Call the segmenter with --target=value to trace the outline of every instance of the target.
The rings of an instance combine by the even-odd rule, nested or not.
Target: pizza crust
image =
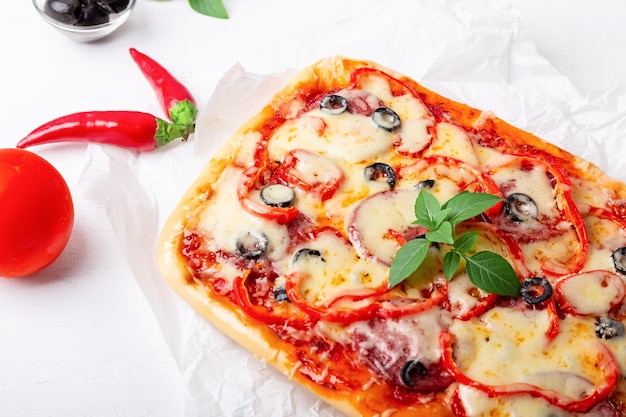
[[[276,338],[272,332],[227,305],[196,282],[187,267],[179,249],[182,245],[183,231],[195,209],[212,196],[213,191],[211,187],[241,148],[247,132],[258,126],[259,122],[268,118],[296,96],[301,87],[314,84],[324,90],[341,88],[349,85],[351,71],[364,66],[381,70],[409,85],[430,103],[436,103],[463,125],[483,124],[492,128],[500,135],[515,143],[533,146],[563,160],[582,179],[600,182],[614,191],[619,198],[626,198],[625,192],[621,183],[607,176],[596,166],[509,124],[491,115],[445,98],[423,87],[407,77],[373,62],[339,57],[331,57],[319,61],[296,74],[283,90],[277,93],[269,104],[232,134],[223,146],[206,165],[199,176],[188,189],[164,226],[159,239],[156,258],[158,267],[169,286],[207,320],[257,357],[273,366],[289,378],[306,387],[322,399],[349,416],[361,416],[363,411],[348,397],[343,397],[313,383],[296,372],[292,360],[293,347]],[[434,404],[429,415],[437,416],[450,415]],[[404,413],[395,413],[394,417],[399,417]]]

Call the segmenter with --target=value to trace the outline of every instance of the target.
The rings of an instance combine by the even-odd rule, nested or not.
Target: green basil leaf
[[[392,262],[389,274],[388,286],[390,289],[407,278],[416,271],[423,262],[427,255],[430,244],[430,242],[422,238],[418,238],[409,241],[400,247]]]
[[[498,254],[488,251],[481,251],[470,257],[465,257],[467,274],[472,283],[483,290],[495,294],[509,296],[519,296],[521,285],[518,276],[508,261]]]
[[[434,220],[436,224],[436,228],[439,228],[443,222],[448,220],[448,217],[450,212],[450,208],[446,208],[438,212],[433,220]]]
[[[432,242],[439,242],[454,245],[454,236],[452,224],[448,221],[445,221],[440,224],[438,228],[430,231],[425,234],[426,239]]]
[[[466,253],[471,250],[474,246],[479,236],[479,232],[469,232],[463,234],[454,241],[454,248],[458,251],[462,253]]]
[[[204,15],[217,18],[228,19],[228,15],[224,6],[221,0],[189,0],[190,6],[197,12]]]
[[[437,199],[431,194],[425,191],[421,191],[416,200],[414,207],[416,219],[413,223],[421,225],[430,230],[436,229],[441,222],[439,220],[439,214],[441,210],[441,207]]]
[[[449,251],[444,255],[443,262],[443,267],[444,275],[449,282],[452,279],[459,267],[461,259],[461,255],[456,251]]]
[[[499,196],[483,193],[472,193],[465,191],[454,196],[443,205],[442,209],[450,208],[451,210],[449,214],[448,220],[455,226],[461,222],[476,216],[482,213],[486,210],[492,207],[502,200]]]

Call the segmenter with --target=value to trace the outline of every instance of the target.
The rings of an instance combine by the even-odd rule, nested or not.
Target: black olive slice
[[[415,189],[431,189],[433,188],[435,184],[435,180],[433,179],[427,179],[429,180],[424,180],[419,182],[419,183],[414,186]]]
[[[423,363],[417,360],[408,360],[403,366],[401,370],[400,377],[401,381],[408,387],[413,387],[415,382],[414,381],[420,377],[425,376],[427,372],[427,370]]]
[[[401,123],[400,118],[397,113],[393,110],[387,107],[381,107],[374,110],[372,115],[372,119],[377,126],[390,132],[400,127]]]
[[[285,288],[283,287],[279,287],[274,290],[274,297],[276,301],[280,302],[289,301],[289,299]]]
[[[513,193],[508,196],[504,204],[505,215],[514,222],[520,223],[535,219],[538,217],[538,207],[531,197],[525,194],[519,193]]]
[[[613,252],[612,257],[615,269],[622,274],[626,275],[626,247],[621,247]]]
[[[320,110],[328,114],[334,115],[338,115],[344,112],[348,109],[348,103],[347,99],[339,95],[331,94],[326,96],[321,100],[320,105]]]
[[[266,204],[271,206],[284,208],[292,206],[294,204],[296,195],[292,188],[282,184],[272,184],[267,186],[266,186],[261,190],[260,195],[261,200]]]
[[[395,171],[392,167],[384,163],[380,162],[375,162],[365,168],[364,173],[365,178],[370,181],[376,181],[383,177],[388,184],[390,189],[394,189],[396,184],[397,179]]]
[[[239,238],[236,244],[237,250],[241,256],[247,259],[254,259],[259,257],[266,252],[268,245],[268,239],[263,233],[252,231]]]
[[[620,337],[624,335],[624,325],[619,321],[606,317],[601,317],[596,322],[596,326],[595,330],[598,337],[602,339],[611,339],[615,337]]]
[[[527,303],[532,305],[542,303],[552,296],[553,292],[552,287],[548,279],[537,277],[526,278],[522,284],[520,291],[523,300]]]
[[[297,261],[306,257],[316,257],[320,259],[321,261],[325,262],[325,260],[322,256],[322,254],[319,250],[315,249],[306,248],[302,248],[295,253],[293,257],[292,262],[295,264]]]

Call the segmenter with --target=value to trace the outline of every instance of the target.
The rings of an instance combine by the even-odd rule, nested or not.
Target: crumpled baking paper
[[[569,81],[538,54],[532,42],[525,36],[523,22],[505,1],[388,0],[380,2],[378,7],[358,13],[352,18],[307,32],[295,34],[272,45],[252,45],[216,86],[213,96],[200,110],[196,134],[186,143],[171,144],[152,153],[139,155],[120,149],[90,145],[82,180],[98,191],[133,274],[150,305],[182,374],[186,390],[185,416],[253,416],[260,417],[305,416],[338,417],[339,413],[265,364],[207,323],[167,287],[155,265],[155,246],[162,224],[209,158],[233,130],[258,111],[295,71],[327,56],[337,55],[372,60],[410,76],[430,89],[480,109],[493,111],[498,117],[533,133],[599,165],[611,176],[626,182],[626,158],[619,158],[626,129],[626,96],[622,85],[607,93],[582,96]]]

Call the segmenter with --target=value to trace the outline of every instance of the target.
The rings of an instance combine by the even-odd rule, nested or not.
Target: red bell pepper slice
[[[559,210],[561,218],[571,223],[573,229],[578,243],[578,249],[567,262],[567,265],[558,265],[549,259],[545,259],[541,267],[541,272],[546,275],[551,276],[558,276],[579,271],[584,267],[588,253],[588,236],[584,220],[572,197],[571,190],[572,186],[566,170],[555,161],[548,162],[540,159],[531,157],[524,155],[511,155],[517,157],[506,165],[515,164],[519,164],[522,169],[531,169],[535,166],[541,167],[551,179],[552,185],[555,191],[557,206]],[[553,226],[560,222],[555,222],[554,225],[545,225],[547,227]]]
[[[351,84],[353,88],[361,88],[364,79],[371,76],[375,76],[383,78],[388,82],[392,93],[395,97],[409,94],[421,101],[420,97],[415,90],[405,83],[380,70],[371,68],[358,68],[351,73]]]
[[[571,190],[571,183],[567,173],[563,167],[557,164],[548,165],[547,163],[541,162],[549,173],[555,176],[556,182],[557,200],[560,204],[564,217],[571,222],[578,238],[579,246],[578,250],[568,263],[568,269],[572,272],[579,272],[584,266],[587,259],[589,247],[589,238],[584,220],[572,197]],[[550,273],[549,265],[546,265],[545,271]]]
[[[554,340],[558,335],[560,331],[560,321],[559,317],[556,303],[554,297],[552,297],[545,301],[545,308],[547,309],[549,320],[549,325],[546,330],[545,334],[548,340]]]
[[[326,305],[314,306],[304,298],[298,288],[299,285],[308,275],[298,272],[290,275],[287,280],[286,289],[290,300],[313,318],[330,322],[336,322],[349,323],[357,321],[362,321],[378,317],[389,319],[396,319],[406,315],[415,314],[426,311],[445,301],[446,297],[445,285],[433,287],[427,298],[420,300],[410,298],[400,299],[394,296],[390,298],[385,296],[389,291],[386,284],[379,287],[357,293],[344,295],[333,300]],[[347,309],[337,307],[344,301],[355,303],[359,307]]]
[[[318,319],[312,315],[298,314],[291,306],[289,302],[279,302],[275,300],[267,300],[261,305],[254,304],[251,299],[246,283],[251,271],[249,270],[242,276],[234,278],[232,292],[234,300],[242,309],[246,315],[267,325],[272,325],[289,326],[294,328],[303,329],[311,328]]]
[[[593,392],[583,398],[572,398],[554,391],[546,389],[527,383],[522,382],[502,385],[488,385],[475,380],[466,375],[457,365],[454,359],[453,345],[454,341],[454,335],[447,331],[443,331],[439,338],[441,351],[442,363],[447,372],[457,381],[461,384],[469,386],[484,392],[490,397],[519,395],[524,394],[542,398],[554,405],[569,412],[585,412],[598,403],[606,399],[612,392],[620,375],[619,367],[610,351],[603,344],[597,343],[602,353],[598,358],[597,367],[605,371],[605,377],[595,388]]]
[[[384,297],[379,301],[380,307],[378,314],[381,318],[396,319],[406,315],[417,314],[428,310],[445,302],[447,298],[447,281],[442,280],[439,282],[434,282],[430,288],[426,288],[422,291],[424,298],[418,299],[407,297],[403,298],[393,294],[402,286],[397,286],[392,289],[388,299]]]
[[[609,207],[617,218],[626,220],[626,200],[624,199],[618,199],[614,200],[611,200],[608,204]]]
[[[332,304],[339,300],[335,300],[329,305],[315,306],[307,301],[299,290],[299,285],[303,280],[307,278],[307,274],[300,272],[294,272],[287,277],[286,285],[286,289],[289,300],[296,305],[309,316],[316,320],[321,320],[331,322],[351,323],[352,322],[366,320],[373,318],[381,306],[375,302],[365,303],[358,308],[346,309],[332,307]],[[342,300],[349,299],[356,301],[365,300],[370,296],[374,296],[379,290],[374,288],[369,295],[365,293],[353,296],[348,295],[342,296]]]
[[[239,183],[237,192],[239,201],[244,209],[250,213],[278,223],[282,225],[289,223],[297,217],[299,211],[296,206],[284,207],[278,207],[272,206],[251,200],[249,196],[250,191],[256,187],[264,172],[264,167],[253,166],[245,170],[243,174],[243,180]]]
[[[558,304],[559,310],[567,314],[577,315],[594,314],[580,311],[578,307],[569,301],[566,292],[562,289],[569,281],[577,279],[586,280],[597,279],[601,280],[600,287],[608,289],[604,293],[608,295],[612,293],[608,292],[609,287],[615,291],[613,299],[610,304],[607,312],[621,305],[626,295],[626,284],[623,278],[612,272],[601,270],[593,270],[583,272],[570,274],[562,277],[557,281],[554,287],[554,291]]]
[[[458,184],[460,191],[467,191],[487,193],[503,198],[503,195],[496,183],[492,178],[473,166],[465,162],[458,159],[446,156],[427,156],[417,161],[415,165],[422,164],[424,169],[432,167],[434,165],[441,165],[447,169],[455,168],[462,172],[469,172],[475,179],[470,182]],[[486,211],[485,214],[488,218],[498,216],[502,209],[503,204],[501,201]],[[399,171],[400,177],[406,175],[403,171],[411,169],[414,165],[402,167]]]
[[[615,212],[615,206],[611,206],[611,210],[605,208],[593,206],[589,208],[589,214],[597,217],[601,219],[608,220],[615,223],[619,225],[620,228],[626,230],[626,216],[622,217],[620,214]]]
[[[309,276],[303,272],[294,272],[287,277],[285,288],[290,301],[311,316],[316,319],[332,322],[341,322],[345,323],[370,319],[375,317],[390,318],[397,318],[405,315],[418,313],[429,309],[444,302],[447,294],[447,283],[443,278],[441,282],[432,284],[429,288],[424,288],[422,292],[423,298],[418,299],[401,295],[401,286],[395,287],[390,293],[387,282],[375,287],[355,290],[342,294],[322,305],[313,305],[303,296],[300,290],[300,284]],[[323,233],[334,233],[339,239],[346,239],[341,233],[334,228],[326,227],[309,232],[308,238],[313,239]],[[341,307],[344,303],[351,304],[356,307]],[[398,235],[397,239],[404,239]]]
[[[283,184],[294,186],[308,193],[318,195],[322,202],[332,197],[339,188],[344,179],[344,175],[338,167],[336,169],[338,174],[329,180],[325,179],[314,182],[308,182],[298,171],[297,165],[302,159],[307,157],[312,158],[324,158],[323,156],[311,153],[301,149],[296,149],[285,155],[282,164],[272,173],[272,179]]]

